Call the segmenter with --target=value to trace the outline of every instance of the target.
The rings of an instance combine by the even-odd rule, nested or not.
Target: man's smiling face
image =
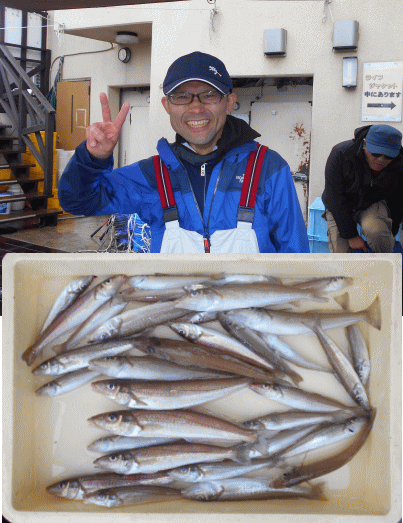
[[[193,148],[199,154],[204,155],[213,151],[218,140],[221,136],[225,124],[226,118],[233,108],[236,101],[236,96],[233,92],[223,97],[223,98],[218,104],[202,104],[195,96],[191,104],[185,105],[176,105],[170,102],[167,96],[162,98],[162,104],[169,115],[171,124],[174,131],[182,136]],[[181,85],[175,89],[175,93],[185,92],[195,94],[203,92],[216,90],[211,85],[200,81],[189,81]]]

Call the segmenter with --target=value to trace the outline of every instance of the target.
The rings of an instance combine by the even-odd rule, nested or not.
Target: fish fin
[[[272,437],[273,437],[272,432],[273,431],[264,430],[260,430],[262,431],[257,431],[257,438],[255,442],[250,445],[253,449],[257,450],[262,456],[267,456],[269,453],[269,446],[270,448],[269,442]],[[268,459],[272,459],[271,457]]]
[[[289,304],[294,306],[298,308],[299,306],[300,308],[301,302],[299,301],[291,301],[293,302],[289,302]]]
[[[368,317],[368,321],[372,326],[378,330],[381,330],[381,313],[380,300],[378,295],[372,303],[368,308],[367,311]]]
[[[148,406],[147,402],[143,401],[136,396],[133,392],[130,392],[129,396],[134,400],[135,400],[136,404],[139,405]]]
[[[320,302],[327,303],[329,302],[329,298],[324,296],[320,294],[320,290],[317,291],[312,293],[312,300],[316,302]]]
[[[235,454],[232,458],[234,462],[235,461],[242,464],[249,464],[251,461],[250,454],[250,450],[254,444],[246,443],[242,443],[233,447],[233,449]]]
[[[334,296],[334,300],[342,307],[342,309],[346,311],[349,310],[349,294],[346,292],[339,296],[335,297]]]

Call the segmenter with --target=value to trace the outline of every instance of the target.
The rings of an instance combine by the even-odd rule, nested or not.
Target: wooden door
[[[86,129],[89,124],[90,96],[90,81],[63,81],[57,84],[56,126],[57,138],[57,148],[68,150],[73,150],[86,139]]]

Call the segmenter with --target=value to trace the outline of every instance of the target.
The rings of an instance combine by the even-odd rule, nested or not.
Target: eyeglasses
[[[218,91],[204,91],[196,94],[187,92],[180,92],[169,94],[168,93],[167,97],[170,102],[175,105],[188,105],[192,103],[195,97],[197,97],[200,103],[205,105],[214,104],[218,104],[222,100],[225,95]]]
[[[373,153],[369,153],[375,158],[378,158],[382,156],[387,160],[393,160],[394,158],[383,154],[375,153],[377,154]]]

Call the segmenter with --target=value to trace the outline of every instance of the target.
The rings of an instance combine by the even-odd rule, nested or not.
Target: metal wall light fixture
[[[271,57],[277,57],[286,56],[286,52],[287,32],[283,27],[279,29],[270,29],[264,31],[264,52],[265,56]]]
[[[358,34],[359,25],[358,21],[354,20],[347,20],[349,21],[337,22],[334,23],[333,40],[333,50],[337,52],[350,51],[356,51],[358,47],[358,40],[359,32]]]
[[[343,87],[349,88],[353,88],[357,87],[358,58],[356,57],[343,57]]]
[[[115,38],[115,42],[119,44],[133,45],[138,43],[138,37],[137,33],[128,31],[118,31]]]

